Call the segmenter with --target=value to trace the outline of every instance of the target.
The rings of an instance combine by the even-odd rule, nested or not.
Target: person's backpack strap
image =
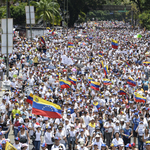
[[[19,139],[21,136],[21,131],[19,131]]]

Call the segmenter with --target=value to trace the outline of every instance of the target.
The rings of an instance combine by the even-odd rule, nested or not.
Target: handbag
[[[35,131],[31,137],[32,140],[34,141],[36,138],[36,134]]]

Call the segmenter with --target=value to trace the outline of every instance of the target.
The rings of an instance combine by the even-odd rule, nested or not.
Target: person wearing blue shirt
[[[126,126],[123,130],[123,134],[122,132],[124,143],[125,145],[131,142],[131,138],[133,134],[132,129],[129,127],[130,123],[128,122],[127,121]],[[125,149],[126,149],[126,148],[125,147]]]
[[[139,124],[140,120],[139,116],[138,118],[138,113],[136,113],[134,114],[133,123],[133,132],[134,142],[136,145],[137,132],[135,131]]]
[[[143,80],[143,87],[144,91],[148,91],[148,87],[149,81],[146,80],[146,77],[144,82]]]

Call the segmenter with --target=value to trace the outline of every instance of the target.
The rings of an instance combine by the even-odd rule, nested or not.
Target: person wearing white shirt
[[[55,150],[59,148],[63,148],[61,149],[66,150],[65,146],[62,144],[60,144],[59,140],[60,141],[59,137],[55,137],[54,140],[55,138],[55,145],[54,143],[51,149],[51,150]]]
[[[75,146],[75,144],[76,132],[74,128],[74,125],[72,124],[71,123],[70,128],[71,128],[69,132],[68,139],[68,145],[69,149],[71,149],[71,145],[73,145],[74,148]]]
[[[113,133],[114,135],[116,132],[120,132],[119,120],[117,120],[115,126],[114,124]]]
[[[83,116],[82,117],[84,121],[86,126],[89,124],[90,119],[89,114],[88,116],[86,111],[85,111]]]
[[[98,133],[95,137],[95,138],[91,145],[90,145],[86,147],[91,147],[92,145],[94,149],[94,143],[95,144],[99,145],[98,146],[98,149],[101,150],[101,146],[103,143],[103,141],[100,135]]]
[[[21,150],[21,145],[23,145],[19,142],[20,138],[18,137],[15,138],[15,143],[13,145],[17,150]]]
[[[106,145],[109,146],[110,146],[111,139],[113,136],[113,128],[114,124],[112,123],[112,119],[108,119],[107,123],[106,121],[104,125],[105,131]]]
[[[51,129],[51,126],[48,126],[46,133],[45,131],[44,139],[44,143],[48,144],[47,145],[48,150],[51,150],[52,144],[53,146],[52,138],[54,138],[53,135],[53,133]]]
[[[120,133],[116,132],[115,137],[112,141],[113,144],[117,146],[121,146],[124,145],[123,139],[121,138],[119,138],[119,134]]]

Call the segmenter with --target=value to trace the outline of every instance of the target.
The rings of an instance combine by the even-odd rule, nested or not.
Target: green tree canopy
[[[10,8],[10,12],[12,19],[13,17],[13,22],[14,24],[25,25],[26,23],[26,17],[25,10],[25,6],[27,6],[27,3],[21,3],[17,6],[11,5]]]
[[[53,0],[41,0],[38,2],[36,2],[36,17],[37,15],[36,19],[38,20],[42,19],[45,25],[46,20],[47,21],[48,21],[52,23],[53,18],[53,14],[54,14],[54,18],[56,18],[56,16],[60,16],[59,9],[60,9],[59,5],[55,0],[53,3]]]

